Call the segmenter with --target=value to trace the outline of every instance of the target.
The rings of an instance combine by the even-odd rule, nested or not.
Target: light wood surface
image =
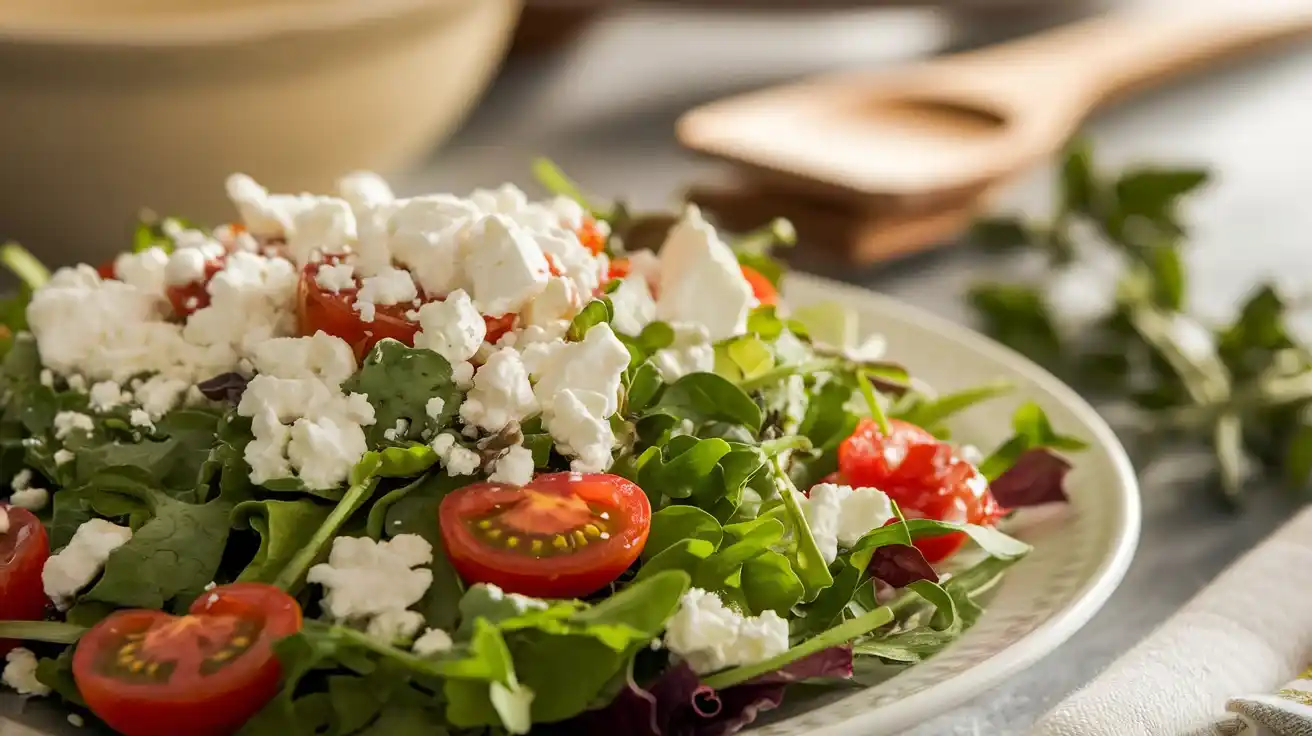
[[[743,165],[770,186],[812,196],[846,200],[851,207],[872,207],[882,212],[911,207],[923,211],[941,196],[954,203],[1028,167],[1057,150],[1092,111],[1107,101],[1204,65],[1312,35],[1312,7],[1280,12],[1246,12],[1239,5],[1230,12],[1170,13],[1116,13],[995,47],[874,72],[844,72],[714,102],[686,113],[677,123],[679,141],[691,149]]]

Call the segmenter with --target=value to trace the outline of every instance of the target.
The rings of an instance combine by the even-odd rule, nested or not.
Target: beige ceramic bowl
[[[5,0],[0,3],[0,238],[18,238],[51,264],[100,260],[123,248],[134,217],[141,206],[217,223],[232,215],[223,195],[224,176],[238,169],[281,191],[323,191],[346,171],[362,168],[391,172],[415,163],[456,127],[486,86],[504,55],[522,0]]]

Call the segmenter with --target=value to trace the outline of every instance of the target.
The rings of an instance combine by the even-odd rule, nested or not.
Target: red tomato
[[[116,280],[114,259],[100,264],[96,269],[98,274],[102,280]]]
[[[607,281],[611,281],[624,278],[630,273],[631,267],[630,261],[626,258],[618,258],[610,261],[607,277]]]
[[[977,468],[957,455],[949,444],[942,442],[920,427],[897,420],[890,420],[890,435],[884,435],[873,420],[867,419],[860,423],[854,433],[840,444],[838,455],[840,475],[853,485],[879,488],[897,502],[907,517],[931,519],[956,523],[993,524],[1003,513],[989,489],[987,481]],[[930,562],[941,561],[955,552],[964,544],[966,537],[961,532],[937,537],[921,539],[914,542]]]
[[[27,509],[0,504],[0,514],[8,514],[9,530],[0,534],[0,620],[39,620],[43,618],[47,602],[42,581],[42,570],[50,552],[47,534],[41,522]],[[6,653],[19,643],[12,640],[0,640],[0,656]]]
[[[205,264],[204,275],[202,279],[185,284],[166,286],[166,295],[170,302],[176,315],[181,318],[185,318],[197,310],[207,307],[210,303],[210,295],[206,289],[210,281],[224,266],[224,258],[216,257],[208,260]]]
[[[310,263],[303,269],[298,288],[297,320],[300,334],[309,336],[320,330],[338,337],[352,346],[358,359],[362,360],[377,342],[385,338],[395,339],[413,347],[415,336],[420,330],[419,323],[406,318],[405,313],[417,308],[410,302],[393,305],[376,305],[374,321],[363,322],[354,307],[358,289],[350,288],[335,292],[326,291],[317,284],[316,275],[321,263]],[[514,326],[516,315],[510,314],[497,317],[484,316],[487,333],[485,340],[494,343]],[[421,294],[421,300],[431,302]]]
[[[775,286],[762,274],[749,266],[741,265],[740,268],[744,277],[751,287],[753,294],[762,305],[777,305],[779,294]]]
[[[590,217],[585,217],[576,231],[580,243],[594,254],[598,254],[604,251],[607,238],[601,231],[596,221]]]
[[[599,590],[622,574],[640,554],[648,535],[651,511],[647,496],[636,484],[617,476],[606,474],[557,473],[539,476],[523,488],[499,483],[480,483],[454,491],[443,499],[438,512],[443,542],[453,566],[467,583],[492,583],[509,592],[544,598],[578,598]]]
[[[258,583],[237,583],[216,588],[195,600],[186,616],[176,617],[157,610],[127,610],[113,614],[88,631],[76,646],[72,671],[78,688],[91,711],[124,736],[173,736],[183,732],[200,736],[221,736],[235,732],[277,693],[281,669],[271,647],[274,642],[301,629],[301,611],[295,599],[274,586]]]

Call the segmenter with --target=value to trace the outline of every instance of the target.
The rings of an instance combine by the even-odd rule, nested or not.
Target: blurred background
[[[599,197],[621,197],[640,208],[668,207],[692,187],[733,185],[733,167],[686,150],[675,136],[676,121],[689,110],[718,99],[831,71],[893,69],[916,60],[1010,41],[1107,12],[1151,7],[1185,21],[1217,5],[1245,15],[1267,6],[1305,7],[1309,1],[1025,0],[795,0],[644,1],[522,0],[0,0],[0,240],[19,239],[51,265],[102,260],[125,247],[140,206],[216,224],[231,215],[221,186],[227,172],[243,170],[277,191],[326,190],[343,172],[364,167],[387,174],[399,192],[457,191],[510,181],[532,190],[530,162],[544,155]],[[1208,168],[1209,184],[1180,205],[1186,278],[1178,280],[1192,320],[1226,323],[1258,282],[1271,281],[1285,293],[1306,295],[1312,266],[1307,130],[1312,130],[1312,47],[1303,43],[1236,60],[1099,110],[1084,129],[1107,171],[1140,161]],[[1059,652],[1006,686],[916,731],[916,736],[1018,732],[1177,608],[1232,559],[1275,527],[1302,499],[1252,481],[1243,515],[1220,505],[1199,480],[1214,472],[1210,452],[1181,450],[1164,454],[1143,471],[1147,523],[1135,567],[1106,610]],[[890,220],[874,206],[854,220],[850,207],[811,202],[819,227],[802,226],[802,242],[789,254],[798,268],[878,289],[961,322],[984,325],[964,297],[973,284],[1006,275],[1042,274],[1033,253],[999,254],[960,234],[977,213],[998,210],[1045,216],[1060,197],[1054,169],[1043,160],[1008,180],[981,209],[929,226],[896,232],[911,257],[855,260],[850,240],[885,237]],[[1119,276],[1096,263],[1063,279],[1109,294]]]

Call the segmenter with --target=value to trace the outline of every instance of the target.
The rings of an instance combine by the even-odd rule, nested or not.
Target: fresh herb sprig
[[[1188,274],[1182,257],[1189,234],[1179,210],[1184,199],[1210,181],[1207,170],[1190,168],[1136,167],[1114,174],[1096,168],[1088,142],[1076,141],[1064,152],[1055,215],[1045,223],[1013,217],[988,218],[976,224],[973,240],[987,247],[1025,247],[1045,255],[1050,276],[1091,254],[1091,249],[1107,249],[1124,264],[1105,314],[1088,324],[1069,325],[1038,285],[993,282],[973,287],[968,297],[988,333],[1091,391],[1136,407],[1144,437],[1210,445],[1215,455],[1220,487],[1228,500],[1239,501],[1245,483],[1255,472],[1283,477],[1297,487],[1306,487],[1312,476],[1312,355],[1292,337],[1285,323],[1294,306],[1270,283],[1256,286],[1231,323],[1207,328],[1189,312],[1185,297]]]

